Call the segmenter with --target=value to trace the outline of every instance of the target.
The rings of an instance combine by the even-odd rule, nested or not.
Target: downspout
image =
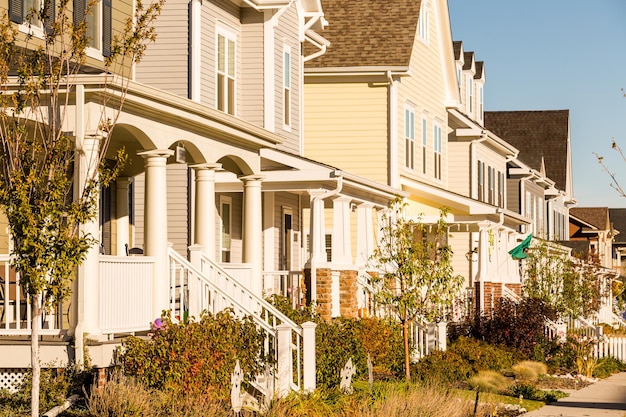
[[[480,143],[487,140],[487,130],[482,130],[480,139],[475,139],[470,142],[470,157],[471,165],[469,174],[470,176],[470,186],[469,197],[474,199],[475,189],[477,186],[475,183],[477,176],[473,175],[475,171],[474,170],[476,166],[477,157],[476,150],[476,144]],[[478,197],[476,194],[476,198],[478,201]]]
[[[190,80],[189,92],[191,100],[199,103],[201,100],[201,33],[202,30],[201,25],[202,0],[191,0],[190,17],[190,24],[191,28],[190,32],[190,45],[189,50],[190,56],[189,60],[190,68],[189,70]]]
[[[336,178],[336,188],[324,194],[315,195],[311,200],[310,232],[311,240],[311,282],[311,301],[317,300],[316,272],[317,268],[318,246],[319,243],[315,241],[316,234],[315,233],[315,229],[317,225],[314,221],[314,213],[313,209],[317,202],[339,194],[341,192],[343,184],[343,178],[341,174],[335,171],[331,174]]]
[[[388,185],[394,188],[398,188],[399,171],[398,164],[398,154],[397,111],[397,89],[390,70],[389,69],[386,73],[389,85],[388,100],[389,145],[388,152],[389,150],[389,178]]]
[[[82,368],[84,365],[84,343],[83,343],[85,323],[84,318],[84,307],[85,302],[84,291],[84,276],[80,276],[81,268],[78,268],[76,284],[77,294],[76,293],[77,302],[76,313],[77,319],[74,331],[74,361]],[[84,126],[85,86],[82,84],[77,84],[75,89],[76,101],[75,131],[76,143],[79,139],[82,143],[84,136]],[[77,160],[76,162],[79,173],[75,175],[74,179],[80,178],[80,164]],[[76,186],[74,191],[75,195],[80,192]]]

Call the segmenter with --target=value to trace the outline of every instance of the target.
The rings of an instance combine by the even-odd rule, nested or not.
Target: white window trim
[[[287,45],[283,45],[283,116],[283,130],[290,132],[291,130],[293,113],[292,112],[292,103],[293,99],[292,88],[293,83],[292,76],[292,66],[291,62],[292,58],[292,48]],[[287,53],[289,58],[289,78],[287,81],[286,72],[286,58]],[[286,98],[286,92],[289,91],[289,99]],[[288,111],[288,119],[285,115],[286,110]]]
[[[97,0],[93,7],[97,7],[97,32],[96,37],[98,40],[99,47],[97,48],[89,45],[85,48],[85,52],[87,56],[101,61],[105,59],[102,52],[103,46],[103,19],[102,0]],[[86,17],[86,18],[89,23],[89,17]],[[89,15],[93,17],[93,13]]]
[[[413,106],[407,104],[405,107],[405,130],[404,134],[405,142],[405,168],[411,171],[415,171],[415,110]],[[408,120],[408,116],[412,116],[412,120]],[[411,154],[407,155],[410,150]]]
[[[428,158],[428,154],[427,150],[428,146],[428,131],[427,114],[424,112],[422,115],[421,131],[422,143],[422,167],[421,171],[422,175],[427,175],[428,169],[427,171],[428,166],[427,162]]]
[[[443,160],[442,151],[443,147],[442,142],[442,136],[443,132],[441,120],[435,119],[433,123],[433,154],[434,158],[437,162],[437,164],[434,164],[433,173],[433,177],[438,180],[442,180],[443,176]]]
[[[429,10],[430,5],[428,1],[423,1],[421,5],[419,14],[418,19],[418,37],[423,43],[428,44],[429,42],[430,19]]]
[[[215,40],[215,78],[216,82],[215,89],[215,108],[217,109],[219,104],[218,101],[218,95],[217,76],[219,72],[218,68],[219,58],[219,48],[218,44],[220,35],[224,37],[227,41],[230,40],[234,41],[235,45],[235,50],[234,87],[233,98],[234,96],[233,115],[237,115],[238,109],[237,102],[238,86],[237,88],[238,76],[238,61],[237,57],[238,51],[238,37],[237,33],[220,22],[219,21],[216,27]],[[224,112],[224,113],[228,114],[228,100]],[[227,66],[228,57],[226,57],[225,62]],[[226,69],[226,77],[228,75]],[[228,49],[227,44],[226,45],[226,49]]]
[[[18,25],[18,31],[32,36],[40,39],[44,39],[45,35],[42,21],[37,25],[32,24],[26,21],[25,21]],[[24,19],[26,19],[26,15],[30,12],[30,9],[23,9]],[[37,0],[36,8],[41,8],[41,0]]]

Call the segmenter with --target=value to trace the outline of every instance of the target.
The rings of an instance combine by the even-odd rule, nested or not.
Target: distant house
[[[621,276],[626,275],[626,208],[609,208],[609,218],[613,226],[614,231],[612,255],[613,261],[613,268],[617,270]]]

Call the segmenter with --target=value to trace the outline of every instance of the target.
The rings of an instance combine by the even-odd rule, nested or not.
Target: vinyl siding
[[[403,78],[399,85],[398,94],[397,116],[398,122],[398,148],[397,163],[400,168],[400,174],[409,178],[422,180],[428,183],[442,187],[447,187],[448,175],[447,147],[448,127],[444,70],[442,63],[442,52],[439,48],[441,34],[433,3],[428,1],[430,20],[429,31],[429,40],[427,44],[418,39],[418,33],[414,34],[415,38],[411,59],[411,66],[412,75]],[[415,144],[416,150],[414,171],[404,169],[405,163],[404,129],[405,123],[405,117],[404,110],[407,103],[411,104],[415,111]],[[436,119],[442,127],[442,155],[441,180],[434,179],[433,134],[433,127]],[[427,125],[427,143],[426,156],[427,168],[426,175],[422,175],[422,155],[421,150],[422,140],[421,127],[422,115],[426,111]]]
[[[470,166],[470,148],[471,150],[470,142],[453,142],[448,144],[448,163],[450,167],[448,181],[449,190],[467,197],[470,197],[470,189],[471,191],[470,181],[476,181],[476,168]]]
[[[201,103],[214,108],[216,107],[216,56],[217,28],[219,22],[219,27],[224,28],[235,35],[237,39],[236,66],[236,81],[237,79],[236,91],[237,95],[236,114],[238,114],[241,101],[241,35],[240,11],[236,6],[229,2],[216,0],[202,3],[202,20],[201,24],[202,30],[201,39],[202,43],[201,64],[202,69],[201,80]]]
[[[216,193],[216,217],[217,223],[216,246],[218,253],[220,253],[217,259],[221,259],[221,243],[220,196],[226,196],[232,198],[232,204],[231,206],[232,214],[231,247],[231,263],[242,263],[242,217],[243,193]]]
[[[507,187],[506,194],[506,204],[508,209],[516,213],[521,214],[520,199],[520,179],[507,179],[506,182]]]
[[[325,163],[384,184],[388,183],[387,161],[388,155],[387,136],[387,89],[379,86],[373,87],[359,83],[339,83],[335,84],[305,84],[306,103],[304,124],[306,139],[304,153],[306,157]]]
[[[242,60],[241,63],[241,80],[239,84],[241,86],[242,94],[245,99],[240,103],[239,110],[239,116],[247,121],[260,127],[264,127],[264,39],[263,15],[251,9],[243,9],[242,14],[241,53]]]
[[[133,177],[133,187],[134,195],[131,203],[133,208],[133,221],[130,225],[134,227],[134,238],[131,234],[131,242],[129,246],[143,248],[144,246],[144,223],[145,215],[144,217],[145,199],[145,174],[141,173]]]
[[[187,0],[167,0],[160,15],[154,25],[157,35],[157,41],[149,46],[144,57],[136,69],[136,80],[178,95],[184,97],[189,97],[189,71],[188,67],[189,61],[189,5]]]
[[[472,279],[470,278],[472,271],[471,261],[468,261],[464,254],[472,250],[471,233],[469,232],[454,231],[449,233],[448,238],[448,242],[452,249],[454,254],[452,261],[452,265],[455,275],[462,275],[465,279],[463,287],[464,288],[470,287]],[[477,266],[477,262],[473,263]]]
[[[278,26],[275,31],[274,51],[275,59],[275,120],[276,132],[285,138],[284,142],[278,146],[279,149],[296,154],[300,154],[300,116],[300,104],[301,68],[303,64],[301,58],[299,36],[299,22],[296,6],[294,2],[285,13],[280,17]],[[284,45],[291,47],[291,125],[286,130],[284,125],[283,90],[283,76],[284,66],[283,49]]]

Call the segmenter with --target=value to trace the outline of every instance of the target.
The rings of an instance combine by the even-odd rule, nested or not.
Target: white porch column
[[[310,298],[312,301],[317,300],[317,278],[316,273],[317,265],[321,262],[326,262],[325,239],[324,200],[321,198],[327,193],[323,190],[309,190],[310,200],[310,216],[309,220],[310,226],[309,238],[310,242],[310,256],[309,261],[311,272],[310,284],[311,288],[306,290],[310,292]]]
[[[252,175],[239,178],[243,181],[243,209],[244,213],[243,224],[243,262],[251,264],[252,268],[251,288],[257,295],[261,296],[263,291],[262,268],[262,194],[261,189],[262,177],[257,175]]]
[[[373,212],[373,205],[369,203],[363,203],[358,206],[357,211],[357,258],[356,262],[358,267],[366,267],[374,248],[374,235]]]
[[[129,245],[130,241],[129,222],[129,190],[130,178],[119,178],[116,180],[117,190],[116,194],[117,198],[116,207],[117,216],[116,220],[117,228],[116,251],[117,256],[124,256],[126,253],[126,245]]]
[[[351,198],[347,197],[339,197],[333,200],[333,213],[334,219],[333,223],[332,246],[332,261],[336,264],[348,265],[352,264],[351,236],[350,207]]]
[[[154,257],[152,308],[154,318],[161,317],[162,310],[169,309],[169,279],[168,256],[167,225],[167,197],[166,170],[167,158],[173,154],[173,150],[166,149],[140,152],[137,154],[145,159],[145,169],[144,242],[144,255]]]
[[[479,228],[478,262],[478,271],[477,278],[479,282],[479,297],[477,301],[477,305],[481,314],[484,310],[484,303],[485,299],[484,288],[484,282],[487,278],[488,258],[488,227],[491,222],[480,222],[476,224]]]
[[[194,231],[194,244],[202,246],[204,253],[208,255],[210,259],[217,259],[216,250],[216,218],[215,195],[215,171],[221,167],[221,164],[200,164],[191,166],[195,172],[195,208]]]
[[[99,296],[100,292],[99,267],[99,243],[89,249],[83,262],[79,265],[78,296],[78,317],[82,319],[82,329],[76,333],[87,333],[95,338],[101,334],[100,325],[100,303]],[[89,179],[96,178],[98,167],[97,161],[101,136],[85,136],[78,144],[77,171],[77,193],[75,197],[79,198]],[[98,217],[81,225],[80,227],[83,233],[91,235],[95,238],[99,238],[99,220]],[[100,199],[96,197],[96,205]]]

